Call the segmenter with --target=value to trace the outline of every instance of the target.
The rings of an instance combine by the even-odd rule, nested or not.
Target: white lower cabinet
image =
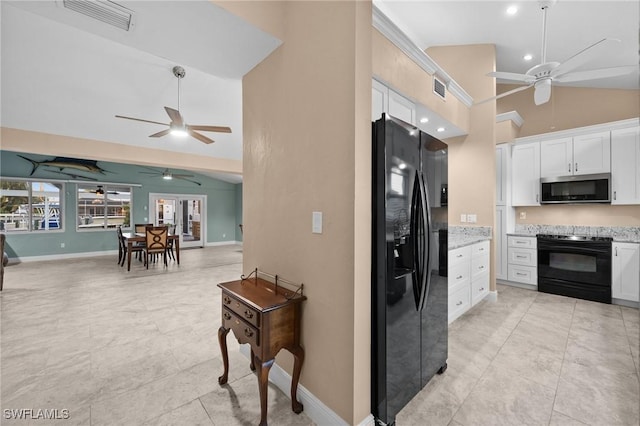
[[[508,262],[507,269],[508,281],[535,286],[537,287],[537,241],[536,237],[507,236],[507,243]]]
[[[612,245],[612,298],[635,302],[640,302],[640,244],[635,243],[613,242]]]
[[[465,247],[449,250],[448,257],[448,285],[449,289],[448,310],[448,318],[449,324],[484,298],[489,293],[490,275],[490,246],[489,241],[483,241]]]

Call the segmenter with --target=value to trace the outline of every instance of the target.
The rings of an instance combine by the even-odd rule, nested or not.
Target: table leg
[[[176,250],[176,257],[177,263],[179,266],[180,262],[180,245],[179,238],[176,238],[174,242]]]
[[[228,379],[229,364],[226,338],[229,330],[221,326],[218,331],[218,335],[219,343],[221,350],[223,361],[224,370],[223,375],[218,378],[219,385],[223,385],[227,383]]]
[[[250,355],[251,355],[250,363],[250,367],[251,371],[255,371],[256,369],[254,360],[255,356],[253,349],[251,347],[250,351],[251,351]]]
[[[301,370],[305,355],[303,347],[297,346],[289,349],[294,356],[294,366],[292,379],[291,386],[291,393],[292,409],[297,415],[303,411],[303,404],[297,400],[297,389],[299,381]]]
[[[131,260],[132,246],[133,242],[129,240],[127,243],[127,270],[130,271]]]
[[[261,411],[261,418],[259,426],[268,426],[267,419],[267,403],[268,381],[269,371],[275,360],[273,359],[263,362],[257,357],[255,357],[255,362],[257,365],[259,370],[257,375],[259,388]]]

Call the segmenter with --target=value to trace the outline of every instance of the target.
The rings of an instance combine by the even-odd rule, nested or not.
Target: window
[[[130,228],[131,187],[127,186],[92,184],[78,184],[77,188],[77,230],[90,230],[114,228],[119,225],[125,228]]]
[[[63,184],[55,182],[15,180],[6,180],[2,179],[0,187],[0,230],[11,232],[22,231],[38,231],[38,232],[62,229],[63,221],[61,197],[63,193]]]

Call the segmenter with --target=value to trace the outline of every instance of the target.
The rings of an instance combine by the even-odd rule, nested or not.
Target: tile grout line
[[[631,354],[632,359],[636,369],[636,375],[640,382],[640,360],[637,359],[632,348],[632,344],[629,327],[627,327],[627,323],[621,309],[621,313],[624,327],[625,327],[625,333]],[[640,353],[640,338],[638,343],[639,355]],[[639,314],[640,316],[640,311]]]

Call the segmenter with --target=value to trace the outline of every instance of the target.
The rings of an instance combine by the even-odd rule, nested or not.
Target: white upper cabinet
[[[573,169],[573,138],[566,138],[543,141],[540,144],[540,154],[541,162],[540,173],[541,177],[551,177],[572,175]]]
[[[636,127],[634,128],[614,130],[611,133],[611,164],[612,204],[640,204],[640,128]]]
[[[416,105],[410,100],[398,93],[390,89],[382,83],[372,78],[372,121],[378,120],[384,112],[392,116],[411,124],[416,125]]]
[[[389,91],[387,87],[381,83],[374,79],[372,82],[372,121],[376,121],[381,117],[383,113],[388,111],[388,95]]]
[[[607,173],[611,172],[611,148],[609,131],[592,134],[542,141],[541,146],[541,177],[545,178],[561,176]]]
[[[529,143],[514,146],[512,152],[512,170],[513,170],[511,183],[512,203],[513,206],[535,206],[539,205],[540,178],[540,142],[536,143]]]
[[[403,96],[389,89],[388,109],[388,113],[394,117],[414,125],[416,124],[416,108],[415,104]]]
[[[604,173],[611,173],[611,148],[610,133],[609,131],[592,134],[573,137],[573,159],[574,165],[573,174],[578,175]]]

